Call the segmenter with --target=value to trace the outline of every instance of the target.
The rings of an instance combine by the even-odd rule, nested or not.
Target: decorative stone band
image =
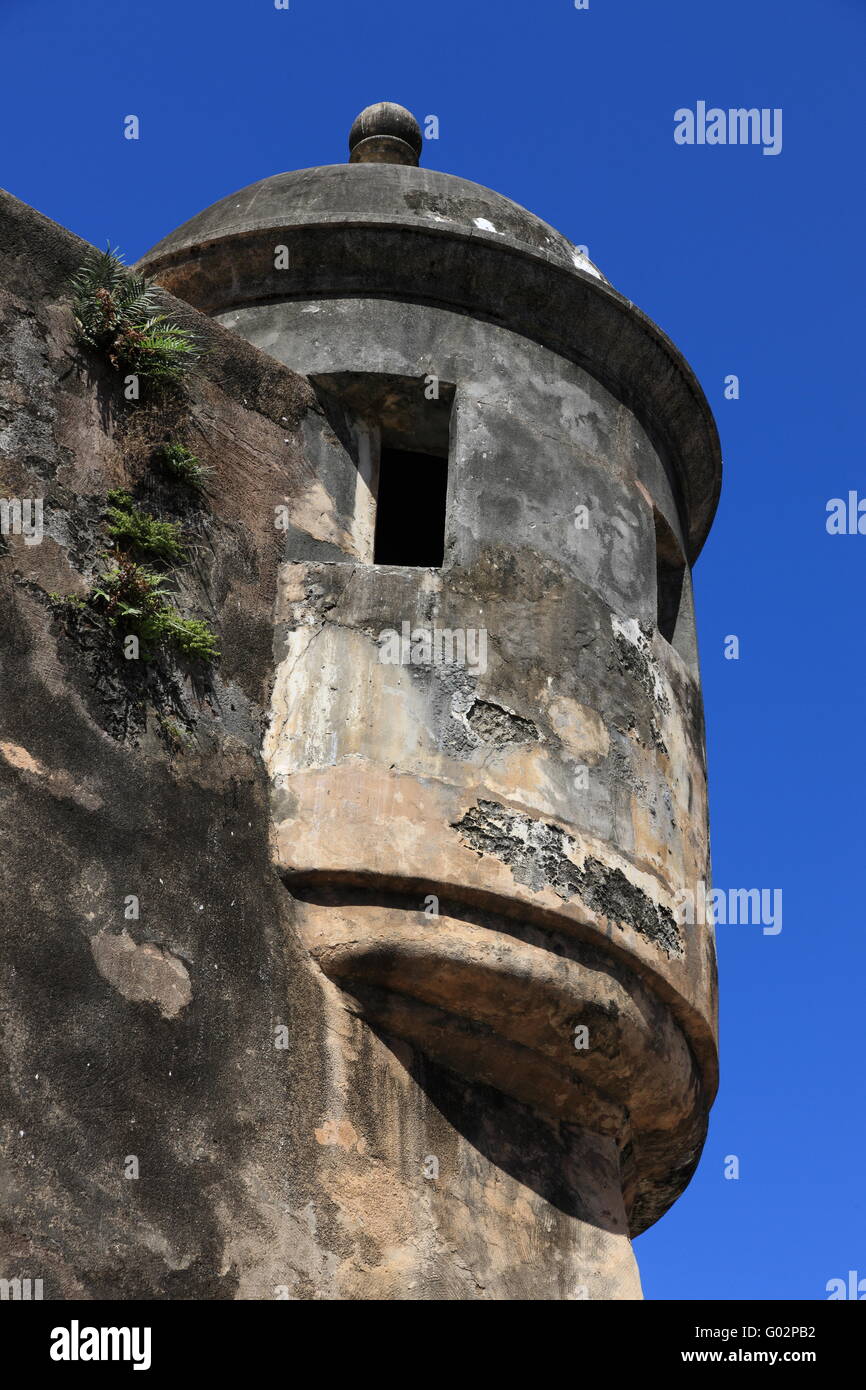
[[[177,236],[145,258],[142,267],[174,294],[210,315],[257,303],[351,297],[384,298],[431,305],[491,321],[534,340],[586,369],[636,415],[652,440],[670,476],[688,540],[690,563],[695,561],[711,525],[721,486],[721,457],[717,429],[699,383],[677,348],[646,315],[599,277],[540,249],[536,250],[484,229],[460,231],[454,223],[443,229],[431,218],[417,218],[411,226],[386,216],[380,223],[340,221],[298,222],[284,228],[252,228],[177,245]],[[280,242],[289,248],[289,267],[275,269],[275,247]]]

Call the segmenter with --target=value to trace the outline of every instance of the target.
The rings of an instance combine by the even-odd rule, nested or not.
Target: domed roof
[[[216,202],[164,238],[143,257],[142,267],[151,273],[157,271],[160,262],[190,248],[245,233],[326,224],[400,226],[494,242],[541,255],[562,266],[604,279],[589,259],[558,231],[508,198],[470,181],[437,171],[395,163],[349,163],[287,172],[268,177]]]
[[[350,162],[276,174],[218,201],[168,235],[145,255],[138,266],[171,292],[205,313],[220,314],[243,305],[301,298],[382,297],[430,304],[487,319],[532,339],[583,367],[635,413],[663,458],[677,474],[685,514],[690,559],[698,556],[718,501],[721,473],[719,437],[705,396],[686,361],[662,331],[630,301],[616,291],[583,252],[553,227],[500,193],[456,176],[417,167],[422,138],[416,119],[403,107],[385,101],[368,108],[356,119],[349,138]],[[291,253],[285,265],[278,265],[274,250],[285,244]]]

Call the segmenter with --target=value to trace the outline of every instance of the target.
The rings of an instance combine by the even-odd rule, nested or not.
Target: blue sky
[[[586,12],[566,0],[448,0],[410,5],[401,0],[292,0],[287,12],[267,0],[152,0],[134,6],[107,0],[0,0],[2,186],[92,242],[118,244],[132,261],[174,226],[233,189],[283,169],[344,161],[348,128],[362,106],[386,98],[440,118],[440,140],[425,144],[424,163],[499,189],[583,244],[614,284],[660,323],[693,364],[717,415],[727,465],[722,505],[695,575],[710,760],[714,875],[717,886],[782,888],[784,930],[776,937],[749,926],[719,928],[722,1011],[722,1085],[699,1174],[674,1209],[635,1245],[648,1298],[824,1299],[827,1280],[865,1269],[863,1166],[864,821],[864,536],[828,536],[825,525],[827,499],[865,492],[862,325],[865,320],[863,165],[865,0],[592,0]],[[718,107],[782,108],[784,148],[775,158],[752,146],[685,147],[674,144],[674,111],[703,101]],[[122,139],[122,120],[131,112],[141,117],[140,141]],[[740,400],[725,401],[722,383],[729,372],[740,376]],[[740,1180],[724,1180],[724,1158],[739,1156]],[[728,634],[740,638],[740,660],[723,659]]]

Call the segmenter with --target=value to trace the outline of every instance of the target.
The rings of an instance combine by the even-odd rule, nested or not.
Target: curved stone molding
[[[708,1099],[689,1044],[672,1015],[627,966],[570,935],[438,898],[435,914],[390,895],[321,882],[304,886],[293,880],[301,936],[319,966],[360,1001],[364,1017],[466,1077],[529,1104],[553,1120],[571,1123],[614,1140],[629,1170],[627,1200],[631,1234],[636,1235],[663,1214],[689,1180],[704,1140]]]

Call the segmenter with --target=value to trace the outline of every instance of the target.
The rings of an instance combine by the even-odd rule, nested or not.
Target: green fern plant
[[[152,316],[140,325],[130,325],[119,334],[109,355],[114,365],[135,373],[147,380],[176,382],[199,357],[199,351],[189,332],[168,320],[166,315]]]
[[[73,298],[73,312],[80,342],[105,354],[114,367],[132,372],[146,380],[176,382],[198,358],[199,350],[193,335],[170,320],[168,315],[159,313],[156,292],[151,282],[144,276],[131,271],[124,265],[121,254],[109,246],[104,252],[92,251],[69,283]]]
[[[182,617],[171,609],[164,614],[163,638],[176,649],[189,658],[209,662],[219,657],[218,639],[206,621]]]
[[[165,443],[156,450],[156,457],[163,469],[171,476],[196,491],[202,491],[209,476],[210,472],[186,446],[178,443]]]
[[[186,556],[180,524],[161,520],[138,508],[129,493],[121,489],[114,489],[108,495],[109,508],[107,512],[108,532],[118,548],[170,563],[183,560]]]
[[[170,646],[190,658],[210,662],[219,657],[218,639],[207,623],[201,620],[182,618],[172,606],[165,576],[151,571],[121,551],[115,556],[105,557],[114,562],[97,578],[88,600],[105,615],[112,627],[121,625],[126,633],[132,633],[139,637],[142,656],[148,661],[159,647]]]

